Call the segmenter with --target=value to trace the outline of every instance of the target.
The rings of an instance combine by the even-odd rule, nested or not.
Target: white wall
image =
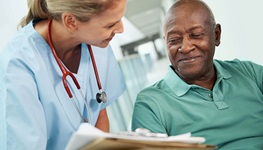
[[[251,60],[262,65],[263,65],[262,53],[263,49],[261,45],[263,38],[262,39],[263,31],[262,29],[263,25],[263,21],[262,17],[263,11],[262,7],[263,5],[263,0],[253,0],[249,1],[241,0],[205,0],[211,8],[214,13],[217,22],[221,24],[222,31],[221,44],[217,49],[215,58],[224,59],[229,59],[238,58],[244,60]]]
[[[0,18],[1,21],[0,26],[0,52],[4,46],[7,42],[17,30],[17,26],[19,23],[21,19],[21,18],[25,16],[27,12],[27,1],[25,0],[1,0],[0,3],[0,11],[1,9]]]
[[[221,59],[230,59],[237,58],[245,60],[251,60],[258,63],[263,65],[262,53],[263,49],[261,45],[262,39],[263,31],[261,27],[263,27],[263,20],[261,14],[263,14],[263,9],[261,8],[263,5],[263,0],[254,0],[250,1],[240,0],[205,0],[212,9],[215,15],[216,21],[220,23],[222,27],[222,38],[221,45],[217,49],[215,57]],[[26,0],[9,0],[5,1],[1,0],[0,3],[0,8],[1,12],[0,17],[1,22],[0,27],[0,52],[3,46],[11,37],[16,31],[16,27],[22,17],[26,14],[27,10],[26,4]],[[125,30],[130,30],[126,28]]]

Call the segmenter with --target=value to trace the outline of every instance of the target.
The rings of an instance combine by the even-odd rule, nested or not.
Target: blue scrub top
[[[52,54],[49,46],[39,33],[35,31],[31,22],[17,33],[4,49],[0,55],[0,134],[0,149],[18,149],[33,150],[37,149],[42,150],[46,149],[57,150],[64,149],[73,132],[77,130],[81,122],[81,119],[76,110],[71,100],[66,92],[62,82],[62,73]],[[107,94],[109,100],[105,103],[98,103],[96,100],[96,94],[99,90],[97,84],[90,56],[86,44],[82,44],[81,58],[78,73],[74,74],[80,85],[85,98],[89,106],[90,116],[90,124],[95,125],[100,111],[117,99],[121,95],[125,89],[124,79],[112,50],[110,46],[104,48],[92,47],[101,83],[103,89]],[[73,83],[71,78],[67,78],[68,83],[77,105],[84,117],[88,117],[88,112],[84,106],[84,102],[79,92]]]

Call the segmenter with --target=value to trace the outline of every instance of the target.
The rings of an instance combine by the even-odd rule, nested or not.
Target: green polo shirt
[[[170,136],[191,132],[193,136],[200,136],[205,138],[207,144],[217,145],[219,149],[230,150],[236,149],[253,150],[263,150],[263,67],[248,61],[241,61],[236,59],[232,61],[224,61],[214,60],[214,64],[217,74],[217,79],[215,84],[213,90],[206,89],[196,85],[190,85],[185,82],[169,67],[168,71],[164,79],[141,91],[137,96],[132,118],[132,131],[140,127],[147,128],[153,132],[166,133]]]

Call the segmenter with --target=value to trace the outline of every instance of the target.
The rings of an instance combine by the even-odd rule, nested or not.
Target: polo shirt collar
[[[219,62],[218,60],[214,60],[213,62],[217,72],[217,80],[221,77],[225,79],[228,79],[232,77],[232,75],[228,72],[230,71],[228,71],[223,67],[222,66]]]
[[[172,68],[172,66],[169,66],[166,76],[164,77],[164,81],[167,85],[177,96],[181,96],[185,94],[191,87],[191,85],[189,85],[185,82],[176,74]]]
[[[176,74],[172,68],[171,64],[168,68],[168,70],[166,76],[164,77],[164,81],[167,85],[177,96],[181,96],[187,93],[190,89],[192,87],[197,86],[195,85],[190,85],[188,84],[184,81]],[[223,68],[217,60],[214,60],[214,65],[217,71],[217,81],[215,82],[218,82],[218,80],[226,79],[231,78],[231,74],[225,69]]]

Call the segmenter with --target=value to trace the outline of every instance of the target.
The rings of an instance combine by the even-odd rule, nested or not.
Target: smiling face
[[[197,80],[204,78],[212,72],[214,72],[213,65],[213,58],[216,45],[217,47],[220,43],[220,34],[221,32],[220,25],[215,25],[211,18],[212,15],[204,5],[198,2],[192,2],[179,5],[172,11],[168,13],[167,20],[165,26],[165,36],[164,36],[167,48],[169,58],[173,67],[178,75],[184,80],[189,83],[193,83]]]
[[[92,17],[88,22],[78,22],[78,28],[80,41],[83,41],[84,43],[96,46],[103,48],[106,47],[115,35],[115,34],[124,32],[123,31],[123,27],[122,20],[121,20],[125,12],[126,0],[119,0],[118,2],[114,2],[112,7],[101,13]]]

